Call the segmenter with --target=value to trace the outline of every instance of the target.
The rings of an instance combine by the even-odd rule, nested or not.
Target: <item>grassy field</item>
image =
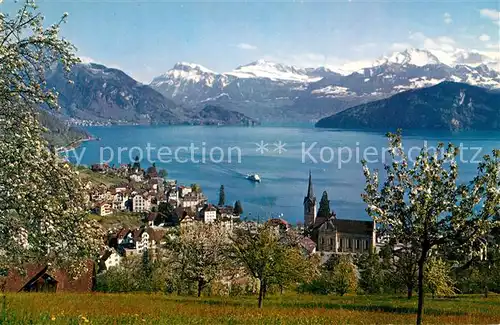
[[[95,220],[101,224],[104,229],[129,228],[138,228],[143,224],[141,215],[139,213],[123,212],[118,212],[111,215],[105,216],[101,216],[93,214],[89,214],[89,219]]]
[[[104,184],[108,187],[125,183],[129,183],[127,179],[112,175],[98,173],[92,171],[86,167],[82,166],[78,166],[77,169],[82,180],[91,182],[96,185]]]
[[[288,295],[268,297],[262,310],[256,309],[256,297],[200,298],[168,296],[160,294],[8,294],[7,299],[7,324],[145,324],[291,324],[405,324],[414,323],[415,319],[416,299],[409,301],[402,297],[384,296],[326,296]],[[427,299],[424,320],[425,324],[487,324],[500,323],[500,296],[494,294],[488,298],[477,296],[462,296],[452,299]]]

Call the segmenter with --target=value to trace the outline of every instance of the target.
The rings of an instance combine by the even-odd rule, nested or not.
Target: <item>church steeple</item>
[[[310,172],[309,170],[309,178],[307,195],[304,199],[303,206],[304,204],[304,226],[307,228],[314,226],[315,222],[316,214],[316,198],[314,195],[311,170]]]
[[[307,198],[311,199],[314,198],[313,186],[312,181],[312,175],[310,170],[309,172],[309,180],[308,187]]]

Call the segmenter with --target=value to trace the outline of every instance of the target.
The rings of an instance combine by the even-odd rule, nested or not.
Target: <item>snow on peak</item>
[[[306,69],[298,68],[294,66],[277,63],[261,59],[246,65],[240,66],[234,70],[225,74],[240,78],[265,78],[273,80],[279,80],[301,82],[307,82],[319,80],[321,78],[308,76]]]
[[[154,78],[151,84],[158,87],[164,84],[168,84],[170,85],[177,84],[184,81],[195,83],[201,82],[206,85],[211,86],[214,82],[218,74],[198,64],[183,62],[179,62],[174,65],[174,67],[164,74]]]
[[[394,52],[391,56],[382,58],[376,61],[372,66],[377,66],[386,64],[414,65],[420,67],[427,65],[434,64],[439,64],[441,63],[437,56],[436,56],[429,51],[411,48],[401,52]]]
[[[188,72],[193,70],[197,71],[201,73],[209,73],[216,74],[213,71],[201,65],[192,63],[184,62],[179,62],[177,63],[176,63],[171,71],[174,70],[179,70]]]

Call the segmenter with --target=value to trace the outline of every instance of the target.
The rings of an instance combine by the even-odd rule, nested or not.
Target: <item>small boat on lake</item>
[[[260,183],[261,181],[261,179],[259,175],[257,174],[248,174],[246,178],[251,181]]]

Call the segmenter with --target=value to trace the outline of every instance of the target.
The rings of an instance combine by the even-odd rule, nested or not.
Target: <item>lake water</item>
[[[114,164],[130,162],[130,158],[142,153],[147,160],[149,146],[149,160],[156,161],[156,166],[167,169],[170,178],[176,179],[182,184],[199,183],[211,202],[217,203],[219,187],[224,184],[227,204],[234,204],[235,200],[241,200],[245,216],[264,219],[282,214],[285,219],[291,222],[303,221],[302,203],[307,190],[308,172],[312,173],[315,194],[319,203],[322,192],[326,190],[331,201],[331,206],[339,218],[366,219],[365,206],[360,197],[365,185],[360,160],[366,158],[373,162],[370,166],[383,169],[384,148],[388,147],[384,133],[316,129],[309,125],[294,126],[264,126],[249,128],[239,127],[167,126],[125,126],[88,128],[89,132],[101,140],[84,143],[76,152],[77,157],[81,157],[80,163],[88,165],[99,162],[101,158]],[[441,141],[464,145],[460,176],[465,180],[470,180],[476,173],[477,164],[472,159],[476,155],[480,157],[495,148],[500,148],[500,133],[469,132],[456,134],[446,133],[415,132],[404,134],[405,148],[422,147],[426,140],[430,147]],[[248,173],[258,173],[262,179],[262,183],[253,183],[245,178]],[[413,149],[410,154],[416,155],[417,150]],[[147,167],[150,163],[142,162]]]

